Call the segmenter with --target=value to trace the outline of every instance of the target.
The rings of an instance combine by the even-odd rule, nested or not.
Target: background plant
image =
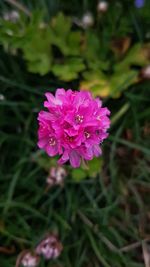
[[[25,14],[19,13],[16,19],[8,19],[5,12],[0,21],[1,28],[0,33],[0,42],[3,46],[5,50],[13,54],[17,54],[21,52],[29,71],[33,73],[38,73],[41,75],[52,73],[62,81],[70,81],[78,79],[80,74],[80,84],[81,88],[92,90],[96,95],[105,96],[120,96],[121,92],[132,84],[139,81],[139,70],[150,63],[150,45],[147,39],[145,44],[143,44],[144,40],[148,34],[147,32],[141,34],[135,16],[135,7],[128,4],[121,3],[117,1],[108,6],[108,11],[103,14],[93,11],[93,24],[90,28],[85,28],[84,22],[81,17],[68,16],[59,11],[51,18],[45,15],[46,9],[40,11],[32,10],[32,14],[29,18]],[[147,4],[141,17],[143,25],[147,25],[147,15],[146,11],[149,4]],[[125,7],[131,13],[131,17],[125,17]],[[132,26],[136,23],[136,28]],[[96,8],[96,2],[94,7]]]
[[[1,119],[0,124],[1,156],[0,181],[1,186],[0,219],[0,260],[1,266],[8,267],[14,266],[17,256],[21,250],[34,248],[42,235],[48,231],[53,232],[58,232],[64,248],[60,257],[57,261],[41,262],[41,266],[60,266],[75,267],[79,266],[144,267],[149,246],[149,181],[149,154],[149,117],[150,113],[149,104],[149,81],[143,78],[143,67],[149,65],[149,4],[146,0],[143,9],[137,9],[131,1],[110,1],[108,11],[103,14],[97,14],[97,1],[31,1],[20,1],[29,11],[28,16],[18,10],[20,18],[15,22],[3,20],[3,15],[15,9],[5,1],[1,2],[0,39],[0,100]],[[42,106],[44,92],[48,90],[55,92],[56,88],[60,87],[77,89],[83,85],[92,90],[96,94],[105,96],[104,102],[111,110],[112,125],[109,140],[103,145],[103,157],[90,163],[89,169],[81,168],[73,171],[70,167],[66,166],[67,174],[64,187],[54,187],[46,192],[46,180],[50,168],[56,165],[56,159],[50,159],[44,154],[38,151],[36,146],[37,114]],[[84,29],[79,22],[87,11],[91,12],[94,19],[94,26]],[[67,34],[62,36],[62,29],[57,26],[63,24]],[[115,100],[109,96],[120,96]]]

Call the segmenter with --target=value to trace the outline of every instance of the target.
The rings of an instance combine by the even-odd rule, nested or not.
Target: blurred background
[[[1,154],[0,167],[0,267],[14,267],[18,254],[26,249],[33,249],[47,232],[57,234],[63,246],[62,254],[57,259],[41,260],[39,266],[72,267],[150,267],[150,145],[150,17],[150,0],[110,0],[106,1],[74,0],[0,0],[0,142]],[[65,165],[61,170],[57,170],[57,162],[55,158],[50,158],[37,148],[37,114],[42,108],[45,91],[54,93],[56,89],[62,87],[66,89],[71,88],[75,90],[90,90],[94,96],[99,96],[111,111],[111,126],[109,138],[103,143],[103,157],[92,160],[89,164],[78,169],[72,169],[69,165]]]

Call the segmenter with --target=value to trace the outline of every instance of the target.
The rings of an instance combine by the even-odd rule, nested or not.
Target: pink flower
[[[47,99],[44,103],[44,107],[46,107],[49,111],[40,111],[38,117],[39,124],[38,137],[38,144],[39,148],[44,149],[49,156],[62,155],[58,162],[62,164],[70,160],[71,165],[76,168],[80,166],[81,159],[90,160],[95,156],[97,157],[101,154],[101,150],[100,145],[104,139],[106,139],[108,135],[107,130],[110,126],[110,121],[108,117],[110,115],[110,111],[106,108],[102,107],[102,103],[99,98],[94,99],[90,92],[84,91],[73,91],[70,89],[66,91],[63,89],[57,89],[54,97],[50,92],[45,94]]]

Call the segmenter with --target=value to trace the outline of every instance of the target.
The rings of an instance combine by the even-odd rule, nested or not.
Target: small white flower
[[[36,255],[29,251],[25,253],[21,260],[21,265],[24,267],[34,267],[38,266],[39,262],[39,256]]]
[[[91,13],[90,12],[86,12],[88,13],[85,13],[82,19],[82,24],[84,28],[87,28],[93,26],[94,22],[94,19]]]
[[[108,2],[104,1],[100,1],[97,6],[97,11],[100,12],[106,12],[108,9]]]

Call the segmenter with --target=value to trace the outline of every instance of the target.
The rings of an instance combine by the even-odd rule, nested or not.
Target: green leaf
[[[107,70],[108,66],[108,62],[102,60],[101,55],[102,51],[101,48],[100,39],[94,32],[90,31],[85,33],[87,34],[85,35],[83,41],[84,39],[84,44],[82,50],[83,56],[85,59],[89,68],[96,71],[99,69],[100,70]]]
[[[79,50],[81,50],[80,46],[81,38],[81,32],[77,31],[75,32],[70,32],[66,41],[66,55],[70,55],[75,56],[79,55],[81,51]]]
[[[28,67],[31,72],[36,73],[43,75],[49,72],[51,68],[52,59],[51,44],[51,33],[49,29],[50,28],[41,28],[39,27],[35,29],[31,24],[27,30],[26,37],[24,44],[22,46],[24,57],[27,62]]]
[[[63,14],[64,13],[58,13],[58,15],[52,19],[51,25],[52,25],[53,32],[55,33],[55,37],[57,38],[58,37],[66,38],[67,37],[69,32],[70,32],[72,23],[71,24],[71,19]]]
[[[67,55],[78,55],[80,54],[80,50],[81,34],[79,31],[73,32],[75,31],[71,31],[71,24],[72,26],[71,20],[70,18],[66,16],[61,13],[60,13],[54,18],[53,19],[51,25],[52,34],[52,38],[51,40],[53,45],[57,46],[62,53],[62,54]]]
[[[149,43],[142,46],[141,44],[136,44],[130,49],[128,53],[122,61],[115,66],[115,70],[117,71],[121,71],[125,72],[125,69],[129,68],[131,65],[144,66],[150,63],[149,57],[150,51],[150,43]]]
[[[110,95],[110,89],[111,91],[109,80],[106,75],[99,71],[100,72],[95,72],[89,71],[84,73],[84,78],[85,78],[80,84],[80,88],[83,90],[88,90],[92,91],[93,95],[103,97],[108,97],[106,96]]]
[[[100,171],[102,167],[103,162],[102,158],[94,158],[93,160],[89,161],[88,161],[86,170],[85,168],[82,164],[80,168],[76,169],[74,169],[71,171],[72,175],[72,179],[77,182],[79,182],[87,177],[91,178],[95,178]]]
[[[82,59],[78,58],[71,58],[67,60],[62,64],[55,64],[52,69],[53,73],[57,76],[62,80],[65,81],[69,81],[78,78],[78,73],[82,71],[85,67]]]
[[[103,163],[103,162],[102,158],[98,157],[100,158],[95,158],[92,160],[88,162],[88,168],[89,166],[88,172],[88,176],[94,178],[95,178],[100,171],[102,167]]]
[[[38,73],[42,75],[44,75],[48,73],[51,67],[51,58],[46,54],[42,54],[42,53],[37,56],[35,60],[32,59],[34,58],[29,57],[29,56],[26,52],[24,56],[26,60],[27,59],[28,59],[27,66],[28,66],[28,70],[33,73]]]
[[[4,47],[9,49],[10,51],[14,49],[15,48],[20,48],[20,46],[23,42],[25,36],[26,28],[26,20],[23,14],[20,13],[19,15],[20,17],[21,18],[16,21],[17,22],[7,21],[3,19],[0,19],[0,45],[1,43]]]
[[[84,74],[85,80],[83,80],[80,84],[80,88],[83,90],[91,90],[94,95],[96,96],[105,97],[109,96],[114,97],[118,97],[121,95],[122,91],[126,89],[131,85],[137,82],[138,80],[138,71],[136,70],[131,69],[127,69],[123,72],[124,71],[118,71],[113,73],[108,79],[108,76],[107,76],[101,72],[94,73],[92,72],[85,72]]]
[[[110,85],[111,89],[110,92],[111,96],[116,97],[120,96],[121,92],[126,89],[131,85],[136,82],[137,82],[138,72],[137,70],[127,69],[129,70],[121,71],[117,72],[113,74],[110,80]]]
[[[72,179],[77,182],[79,182],[84,179],[86,178],[87,174],[88,173],[84,170],[80,169],[73,169],[72,172]]]

